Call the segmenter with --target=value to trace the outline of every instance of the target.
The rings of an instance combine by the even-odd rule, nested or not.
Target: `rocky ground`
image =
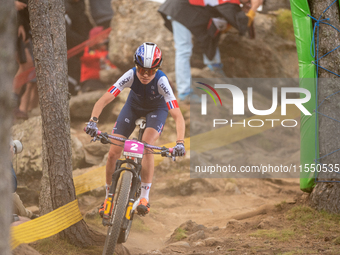
[[[339,217],[315,211],[304,205],[305,196],[299,189],[299,179],[191,179],[189,172],[189,152],[187,157],[175,163],[166,161],[157,167],[150,197],[151,212],[147,217],[135,217],[130,236],[125,246],[131,254],[326,254],[339,254]],[[286,29],[279,26],[276,19],[279,12],[268,14],[258,14],[255,21],[256,31],[256,40],[251,40],[246,37],[239,37],[235,31],[230,31],[221,38],[220,46],[224,70],[228,77],[238,77],[285,78],[298,77],[298,64],[295,43],[291,39],[282,37],[281,30]],[[161,46],[165,57],[164,68],[175,87],[173,43],[171,33],[166,30],[160,17],[156,15],[147,15],[147,10],[157,10],[159,3],[145,1],[115,0],[116,15],[113,21],[114,27],[111,36],[111,57],[123,73],[132,63],[131,58],[133,50],[143,41],[154,41]],[[22,140],[25,150],[14,159],[14,166],[18,175],[19,185],[18,192],[27,206],[38,213],[38,203],[41,173],[41,122],[38,109],[30,113],[30,119],[22,123],[18,122],[13,128],[13,138]],[[228,158],[235,164],[242,162],[253,163],[262,158],[275,164],[290,163],[299,164],[299,128],[290,131],[277,127],[227,146]],[[79,95],[71,98],[70,104],[72,145],[73,149],[73,165],[75,175],[85,171],[89,168],[105,164],[105,156],[108,151],[108,147],[89,143],[89,137],[83,132],[84,122],[88,120],[93,105],[103,92],[99,91]],[[55,237],[18,247],[13,254],[87,254],[101,254],[101,247],[82,249],[70,245]],[[102,194],[91,192],[78,196],[81,211],[88,224],[96,230],[106,234],[106,230],[101,224],[96,212],[103,199]],[[101,118],[100,129],[109,133],[127,95],[124,91],[114,103],[107,107]],[[195,46],[192,61],[192,77],[202,78],[217,77],[203,66],[200,49]],[[158,144],[162,144],[174,141],[174,123],[169,119]],[[190,136],[190,105],[181,103],[181,108],[186,120],[187,136]],[[256,95],[264,103],[271,101],[266,87]],[[138,31],[124,33],[132,27],[141,27],[143,23],[150,24],[150,31]],[[155,28],[159,33],[157,37],[151,37]],[[117,57],[119,50],[126,57]]]

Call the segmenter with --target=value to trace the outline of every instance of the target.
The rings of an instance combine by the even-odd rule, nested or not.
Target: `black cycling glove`
[[[88,134],[92,137],[95,137],[96,136],[98,131],[97,124],[96,122],[91,121],[90,120],[87,124],[85,131]]]
[[[173,147],[173,155],[176,156],[184,156],[185,154],[185,148],[183,143],[177,143],[175,147]]]

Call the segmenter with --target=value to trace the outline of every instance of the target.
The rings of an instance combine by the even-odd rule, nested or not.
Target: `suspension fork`
[[[133,205],[134,201],[134,195],[137,189],[137,184],[139,180],[139,173],[141,170],[141,165],[136,163],[131,160],[117,160],[116,166],[116,170],[113,174],[112,177],[112,183],[110,187],[108,197],[105,208],[102,222],[104,226],[110,225],[110,219],[112,212],[114,204],[113,202],[116,189],[118,182],[120,176],[122,171],[130,171],[132,174],[132,181],[131,188],[129,196],[128,211],[126,215],[129,220],[131,217],[130,213],[132,208],[132,205],[130,209],[130,204]],[[135,167],[131,169],[130,168],[122,167],[120,166],[125,163],[128,163]]]

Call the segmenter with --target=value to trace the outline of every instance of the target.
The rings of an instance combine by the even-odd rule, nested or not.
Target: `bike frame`
[[[125,217],[127,220],[124,219],[124,221],[122,225],[122,229],[126,229],[128,221],[133,219],[133,209],[135,201],[135,193],[137,192],[138,182],[140,182],[140,178],[139,178],[142,166],[141,163],[142,159],[138,158],[132,159],[127,156],[125,160],[117,160],[114,174],[112,176],[112,183],[110,187],[108,199],[107,200],[102,222],[104,226],[108,226],[111,224],[110,220],[113,209],[114,204],[113,204],[115,193],[120,176],[123,171],[128,171],[132,173],[132,180],[128,203]],[[132,140],[111,135],[98,131],[97,134],[99,137],[102,136],[122,142],[131,141],[141,142],[142,135],[145,129],[139,129],[139,135],[138,140]],[[144,148],[158,150],[161,152],[152,152],[155,154],[161,154],[162,156],[169,157],[173,151],[172,148],[160,147],[151,145],[144,143]],[[126,167],[122,167],[123,164],[129,164],[133,167],[130,168]]]

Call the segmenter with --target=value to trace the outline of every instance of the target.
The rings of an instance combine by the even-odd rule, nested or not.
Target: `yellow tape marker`
[[[97,168],[79,176],[74,177],[74,183],[75,187],[76,195],[79,195],[97,188],[102,186],[105,182],[105,165],[101,167]]]
[[[79,221],[83,219],[78,207],[78,202],[79,201],[75,200],[53,211],[34,220],[29,221],[17,226],[12,227],[11,230],[12,237],[11,244],[12,249],[14,249],[19,245],[23,243],[28,243],[52,236],[73,225]]]

